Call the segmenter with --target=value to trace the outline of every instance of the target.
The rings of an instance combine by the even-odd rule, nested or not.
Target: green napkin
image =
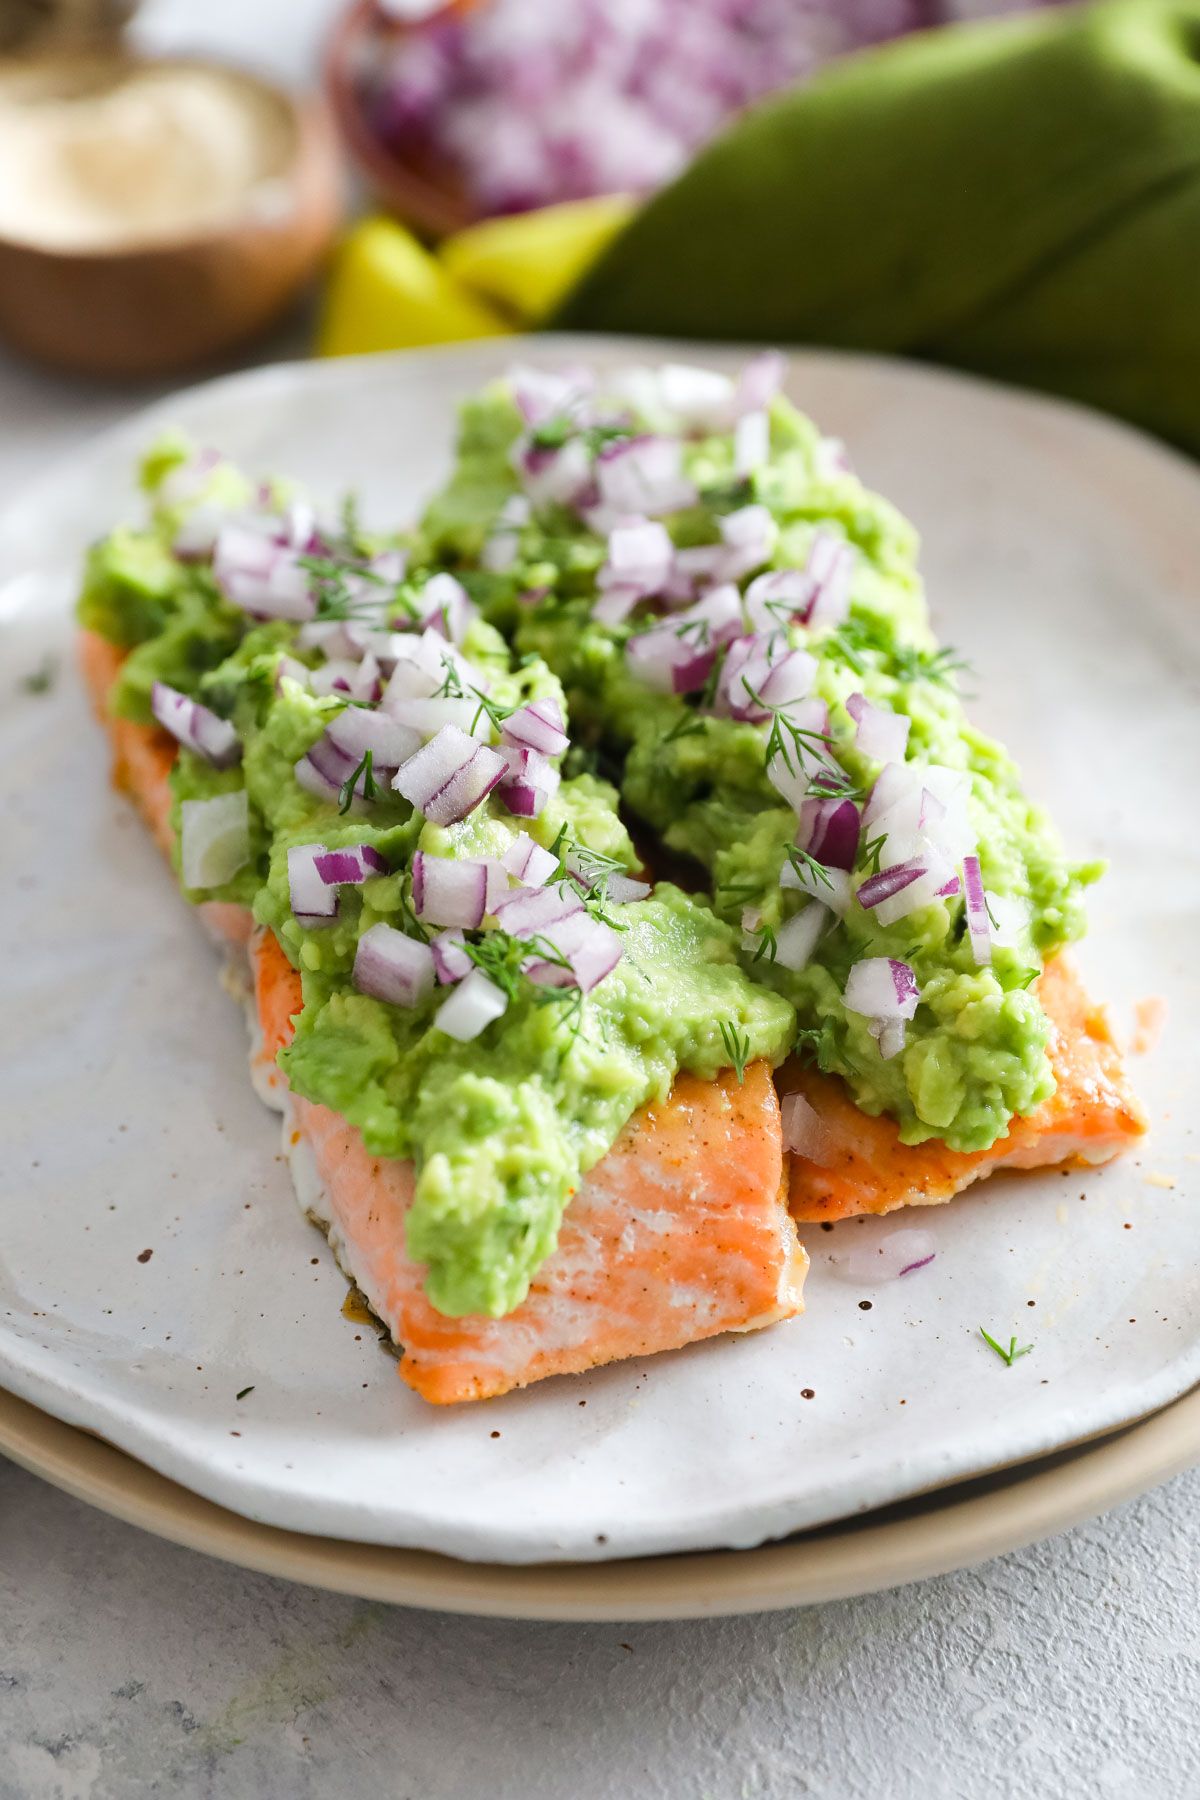
[[[752,111],[638,214],[569,297],[554,322],[561,327],[831,345],[909,354],[1068,395],[1124,416],[1200,454],[1200,0],[1117,0],[1109,3],[921,35],[835,65],[815,83]]]

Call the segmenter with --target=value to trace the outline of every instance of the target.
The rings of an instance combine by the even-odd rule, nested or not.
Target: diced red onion
[[[593,494],[593,476],[591,459],[584,440],[573,436],[557,448],[541,448],[523,439],[514,448],[512,462],[525,491],[535,506],[542,507],[549,505],[580,506]]]
[[[864,756],[883,763],[899,763],[903,760],[912,721],[905,715],[875,706],[861,693],[855,692],[845,702],[847,712],[856,724],[855,743]]]
[[[614,588],[623,596],[636,589],[639,598],[659,594],[672,568],[674,546],[666,528],[658,521],[645,518],[635,518],[613,526],[607,537],[607,560],[598,573],[597,580],[600,590]]]
[[[561,782],[560,772],[538,751],[533,749],[502,746],[498,752],[505,760],[508,770],[497,785],[497,793],[512,814],[517,817],[532,818],[539,816],[550,798],[556,793]]]
[[[834,1260],[833,1271],[839,1278],[861,1286],[887,1283],[927,1266],[936,1256],[936,1240],[930,1232],[921,1229],[904,1228],[887,1233],[875,1242],[857,1243],[846,1257]]]
[[[389,873],[387,862],[372,845],[360,844],[323,851],[314,858],[314,866],[321,881],[328,886],[359,885],[376,876]]]
[[[648,897],[652,891],[650,884],[619,873],[610,873],[605,881],[604,896],[607,902],[612,905],[624,905],[640,901]]]
[[[987,901],[978,856],[968,855],[963,858],[962,869],[966,916],[971,947],[976,964],[983,967],[992,961],[991,932]]]
[[[527,703],[513,712],[503,722],[501,734],[504,743],[520,748],[528,748],[550,757],[561,755],[569,747],[569,738],[565,730],[562,712],[556,699],[548,696]]]
[[[831,911],[823,906],[810,904],[781,926],[776,933],[774,961],[780,966],[793,972],[801,972],[809,963],[821,936],[831,921]]]
[[[446,930],[433,937],[430,946],[433,956],[436,978],[440,985],[453,985],[469,974],[473,965],[472,960],[463,947],[465,940],[462,930]]]
[[[516,938],[527,938],[540,933],[568,918],[585,910],[583,900],[565,884],[557,884],[553,887],[519,888],[499,902],[495,909],[497,920],[505,931]]]
[[[427,629],[434,629],[451,642],[460,644],[477,613],[463,585],[450,574],[442,572],[434,575],[426,582],[420,593],[421,623]]]
[[[655,692],[681,694],[699,691],[704,687],[715,661],[716,647],[711,644],[698,644],[681,635],[674,624],[655,627],[630,638],[625,647],[626,660],[631,671],[638,680]]]
[[[218,586],[234,604],[257,616],[302,621],[311,619],[316,607],[308,573],[300,566],[297,550],[277,536],[264,535],[263,530],[244,521],[224,525],[216,540],[213,556],[213,574]]]
[[[558,859],[524,832],[519,831],[502,860],[504,868],[525,887],[530,888],[543,885],[558,868]]]
[[[778,526],[766,506],[752,504],[725,515],[717,522],[725,552],[721,567],[721,575],[723,580],[737,580],[769,561],[778,539]]]
[[[353,983],[360,992],[388,1003],[409,1008],[416,1006],[433,991],[435,976],[434,955],[429,945],[406,935],[383,921],[369,928],[359,939],[353,969]]]
[[[806,564],[806,572],[812,581],[814,590],[805,621],[810,626],[837,626],[848,617],[855,562],[853,549],[845,540],[829,532],[818,531],[811,542]]]
[[[181,872],[184,886],[191,889],[209,889],[225,885],[250,859],[249,820],[248,800],[245,788],[206,799],[184,801],[181,806],[180,853]]]
[[[506,379],[511,389],[514,401],[527,426],[537,426],[553,418],[562,417],[581,420],[595,381],[590,370],[584,367],[573,367],[557,372],[515,364],[507,373]]]
[[[181,561],[197,560],[210,555],[222,530],[230,518],[230,508],[219,503],[201,501],[191,507],[180,521],[172,543],[172,552]]]
[[[488,866],[483,859],[454,859],[430,855],[418,850],[412,861],[412,900],[414,913],[421,922],[471,929],[481,926],[487,906]]]
[[[340,752],[357,764],[369,750],[372,755],[374,770],[395,769],[421,747],[421,734],[381,710],[350,706],[336,716],[327,727],[325,735]]]
[[[836,1160],[838,1147],[836,1135],[803,1094],[797,1092],[784,1096],[781,1101],[782,1133],[784,1148],[819,1166],[832,1166]]]
[[[537,935],[548,942],[566,958],[570,968],[564,968],[559,962],[534,955],[525,965],[525,971],[531,981],[539,985],[575,986],[585,993],[591,992],[616,966],[622,956],[621,937],[603,922],[582,913],[541,930]]]
[[[506,760],[496,752],[478,743],[453,724],[447,724],[417,753],[401,765],[391,785],[431,822],[443,826],[458,822],[474,810],[507,773]]]
[[[742,418],[751,413],[767,408],[780,391],[787,370],[787,359],[781,351],[765,350],[752,357],[744,364],[737,380],[733,403],[735,416]]]
[[[853,869],[857,855],[860,833],[860,817],[858,807],[851,801],[832,798],[809,798],[804,801],[800,813],[796,843],[824,865],[848,871]]]
[[[766,571],[753,579],[747,587],[744,598],[746,622],[754,633],[778,632],[792,620],[801,620],[806,617],[813,597],[813,581],[806,571],[793,568]]]
[[[218,768],[229,768],[241,759],[242,747],[235,728],[208,708],[165,683],[157,681],[152,685],[150,701],[152,713],[159,724],[181,744]]]
[[[453,729],[475,741],[490,735],[491,725],[487,714],[476,697],[446,697],[396,699],[387,704],[387,712],[395,721],[417,735],[419,739],[432,739],[445,728]]]
[[[904,1022],[914,1017],[920,995],[913,971],[908,964],[892,958],[878,957],[860,960],[850,969],[843,996],[843,1003],[846,1009],[867,1017],[871,1021],[869,1029],[879,1042],[881,1054],[885,1060],[898,1053],[904,1042]]]
[[[819,873],[803,862],[795,864],[789,859],[784,862],[780,877],[780,886],[786,889],[795,889],[805,893],[839,916],[844,916],[854,896],[849,875],[842,869],[821,867]]]
[[[814,455],[815,471],[821,478],[828,479],[854,472],[843,441],[834,437],[822,437],[817,444]]]
[[[866,909],[871,909],[891,898],[928,874],[927,864],[920,861],[911,861],[886,868],[864,880],[858,890],[859,903]]]
[[[393,670],[381,702],[385,710],[392,712],[397,702],[434,697],[444,686],[450,669],[461,675],[468,670],[467,679],[480,686],[475,672],[457,656],[438,633],[427,629],[419,636],[404,635],[397,637]]]
[[[369,654],[360,660],[344,659],[329,660],[315,670],[310,672],[309,685],[312,692],[320,696],[343,695],[350,699],[373,703],[379,699],[382,689],[379,667],[373,655]]]
[[[277,665],[274,687],[277,694],[283,694],[283,683],[285,679],[292,681],[309,691],[309,679],[312,672],[307,666],[296,659],[282,654]]]
[[[293,914],[300,923],[309,927],[330,924],[337,915],[339,903],[337,889],[324,881],[317,868],[317,859],[327,854],[326,846],[316,843],[291,847],[287,853],[289,901]]]
[[[747,478],[768,462],[770,451],[770,423],[766,411],[756,411],[744,415],[737,423],[734,433],[734,474],[740,478]]]
[[[938,853],[929,849],[923,857],[886,868],[859,885],[858,894],[859,903],[873,912],[877,921],[884,926],[892,924],[936,899],[952,871]]]
[[[735,393],[734,383],[728,376],[703,367],[666,362],[657,371],[658,402],[670,417],[676,430],[686,432],[697,430],[710,433],[726,430],[732,425]]]
[[[601,449],[596,458],[595,475],[602,506],[618,513],[656,518],[693,506],[698,497],[696,488],[682,471],[682,444],[677,439],[646,435],[615,440]]]
[[[508,1004],[505,994],[485,976],[482,970],[475,968],[454,988],[453,993],[440,1006],[434,1016],[434,1025],[458,1041],[472,1041],[491,1023],[503,1014]]]

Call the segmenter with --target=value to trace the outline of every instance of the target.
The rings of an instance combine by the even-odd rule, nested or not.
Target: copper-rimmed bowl
[[[12,236],[0,236],[0,337],[39,360],[78,372],[106,376],[145,376],[169,373],[211,360],[269,326],[314,274],[332,240],[340,212],[339,158],[333,129],[322,101],[296,98],[234,67],[184,58],[154,59],[149,67],[207,67],[266,96],[284,126],[285,155],[278,173],[268,176],[275,200],[268,209],[250,205],[200,232],[151,237],[128,245],[59,248]],[[149,62],[122,51],[79,57],[25,59],[8,69],[41,70],[47,77],[99,81]]]
[[[372,0],[357,0],[339,17],[326,47],[324,83],[336,125],[348,150],[366,182],[383,205],[422,234],[434,239],[450,235],[475,221],[475,215],[455,171],[428,157],[400,155],[381,140],[369,117],[364,98],[364,76],[374,57],[383,55],[402,35],[424,29],[428,20],[409,26],[383,19]],[[473,0],[451,0],[442,13],[467,10]]]

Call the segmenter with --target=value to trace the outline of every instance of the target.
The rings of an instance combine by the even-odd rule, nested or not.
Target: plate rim
[[[257,1573],[363,1599],[458,1615],[556,1623],[652,1622],[742,1615],[833,1602],[956,1572],[1062,1532],[1139,1495],[1200,1463],[1200,1386],[1143,1420],[1085,1445],[1059,1462],[1035,1468],[1001,1487],[947,1498],[914,1515],[875,1520],[867,1514],[772,1545],[586,1563],[511,1564],[465,1561],[432,1552],[354,1542],[291,1531],[250,1520],[195,1494],[100,1437],[63,1422],[0,1387],[0,1454],[63,1492],[166,1541]]]

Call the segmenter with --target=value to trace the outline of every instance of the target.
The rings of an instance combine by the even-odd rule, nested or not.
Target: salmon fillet
[[[252,1076],[262,1098],[285,1112],[284,1140],[303,1207],[326,1232],[337,1259],[401,1347],[400,1375],[421,1396],[439,1405],[492,1397],[547,1377],[674,1348],[725,1332],[753,1330],[799,1313],[808,1260],[787,1211],[778,1100],[767,1064],[748,1065],[742,1085],[730,1074],[713,1083],[681,1075],[666,1103],[642,1109],[572,1199],[555,1249],[520,1308],[503,1318],[448,1318],[433,1309],[422,1290],[423,1268],[405,1254],[405,1217],[415,1189],[411,1163],[370,1157],[358,1132],[337,1113],[290,1094],[276,1058],[302,1005],[300,978],[269,931],[255,932],[246,909],[209,903],[201,909],[226,943],[249,946],[254,984]],[[94,634],[83,633],[80,656],[85,679],[113,746],[115,784],[129,793],[165,851],[171,850],[169,775],[175,742],[158,728],[111,718],[105,703],[123,655]]]
[[[1145,1114],[1130,1088],[1105,1015],[1089,999],[1070,960],[1061,954],[1047,965],[1037,991],[1051,1024],[1048,1052],[1058,1085],[1053,1096],[1028,1116],[1012,1119],[1007,1133],[985,1152],[958,1153],[933,1140],[916,1146],[902,1145],[893,1119],[863,1115],[840,1079],[790,1065],[780,1085],[806,1097],[827,1129],[820,1164],[794,1153],[790,1158],[790,1207],[798,1221],[828,1221],[864,1213],[883,1214],[903,1206],[945,1202],[970,1184],[1002,1168],[1025,1169],[1069,1163],[1095,1165],[1111,1160],[1146,1131]]]
[[[489,1398],[549,1377],[674,1348],[728,1331],[749,1331],[798,1314],[808,1260],[785,1209],[778,1103],[769,1067],[761,1062],[747,1067],[742,1086],[731,1073],[712,1083],[681,1075],[667,1101],[638,1112],[568,1205],[556,1250],[539,1271],[523,1305],[504,1317],[447,1318],[432,1307],[422,1290],[423,1268],[405,1252],[405,1220],[415,1189],[411,1163],[371,1157],[356,1129],[324,1106],[291,1095],[283,1139],[295,1165],[300,1198],[327,1233],[338,1260],[403,1350],[399,1374],[424,1399],[443,1404]],[[292,1018],[301,1005],[300,980],[272,935],[262,931],[251,945],[264,1057],[272,1059],[292,1035]]]

